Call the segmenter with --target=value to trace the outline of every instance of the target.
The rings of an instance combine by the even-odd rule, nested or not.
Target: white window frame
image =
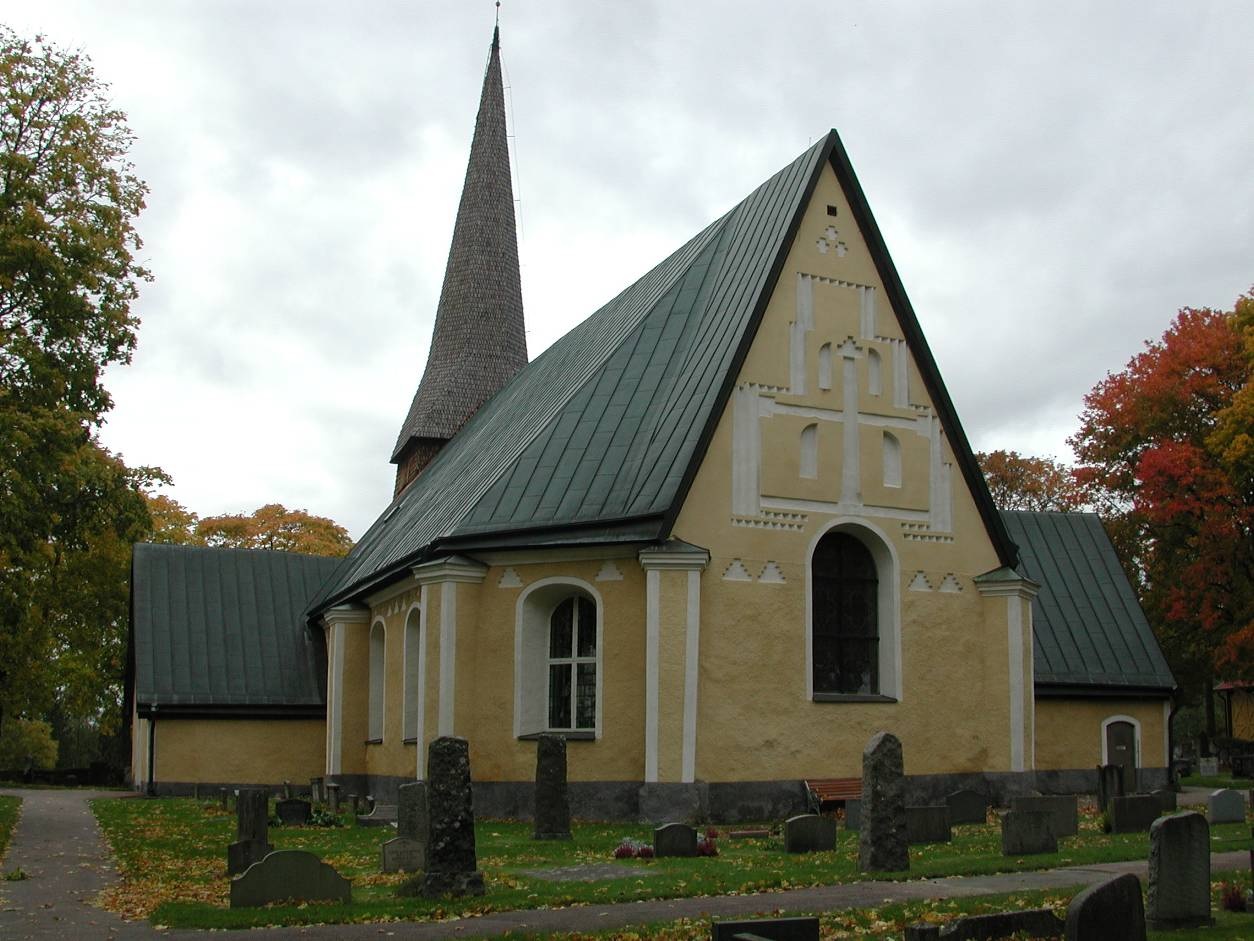
[[[806,700],[813,701],[815,695],[813,677],[813,557],[819,542],[830,533],[840,532],[858,539],[869,551],[876,567],[877,581],[877,607],[879,646],[879,690],[876,696],[903,701],[901,627],[901,568],[895,548],[882,530],[862,519],[841,516],[830,521],[812,539],[807,551],[805,575],[804,687]],[[864,698],[850,693],[847,698],[853,700]]]
[[[520,595],[516,604],[515,645],[515,661],[514,733],[516,737],[549,731],[548,714],[549,644],[550,617],[559,603],[572,595],[583,595],[594,603],[596,614],[596,690],[595,723],[593,730],[556,729],[551,731],[584,734],[591,732],[597,740],[602,737],[604,692],[604,604],[601,595],[592,584],[582,579],[568,576],[556,576],[538,580],[527,587]]]

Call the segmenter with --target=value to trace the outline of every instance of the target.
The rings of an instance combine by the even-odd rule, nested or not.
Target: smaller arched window
[[[832,348],[830,342],[822,345],[819,350],[818,369],[818,385],[820,390],[830,390],[832,386]]]
[[[867,355],[868,393],[877,397],[882,394],[882,361],[879,353],[873,349],[869,349]]]
[[[409,741],[419,737],[422,681],[421,673],[425,658],[422,651],[421,608],[415,607],[408,614],[405,625],[404,648],[403,739]]]
[[[376,621],[371,628],[369,640],[369,689],[368,712],[368,739],[372,741],[382,741],[384,733],[384,692],[385,670],[385,628],[382,621]]]
[[[593,730],[596,724],[596,702],[597,638],[596,607],[591,600],[580,596],[571,596],[560,602],[550,616],[548,656],[548,727],[553,730]]]
[[[884,486],[898,488],[902,486],[902,464],[901,445],[899,439],[890,432],[884,431],[882,438],[883,460],[883,480]]]
[[[817,478],[818,458],[817,424],[810,424],[803,429],[800,439],[800,477],[810,479]]]

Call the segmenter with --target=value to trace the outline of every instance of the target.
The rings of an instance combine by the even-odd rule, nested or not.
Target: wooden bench
[[[860,800],[862,795],[862,778],[844,778],[842,779],[808,779],[804,781],[810,803],[816,813],[822,813],[826,805],[842,805],[849,800]]]

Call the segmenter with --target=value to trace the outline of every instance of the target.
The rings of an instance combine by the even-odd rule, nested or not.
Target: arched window
[[[552,730],[591,730],[595,728],[596,710],[596,634],[596,607],[590,600],[580,596],[571,596],[559,603],[550,618],[548,669],[548,727]]]
[[[875,396],[882,395],[882,361],[879,353],[873,349],[869,349],[867,355],[868,393]]]
[[[530,735],[546,731],[565,732],[580,738],[599,734],[601,721],[602,657],[602,601],[593,585],[576,578],[557,577],[535,581],[519,598],[516,636],[515,735]]]
[[[404,652],[403,739],[409,741],[419,737],[421,726],[419,711],[422,707],[422,672],[425,661],[422,648],[421,608],[415,607],[409,611],[405,624],[404,639]]]
[[[863,542],[844,532],[830,532],[819,541],[812,558],[812,651],[813,691],[817,694],[876,694],[880,692],[879,651],[878,579],[875,561]]]
[[[811,479],[817,478],[818,457],[817,424],[810,424],[803,429],[800,439],[800,477]]]
[[[385,669],[385,627],[382,621],[376,621],[372,626],[369,639],[369,670],[368,739],[372,741],[382,741],[384,733],[384,691]]]
[[[882,436],[883,464],[883,482],[885,487],[902,487],[902,459],[900,442],[896,436],[889,432],[885,431]]]

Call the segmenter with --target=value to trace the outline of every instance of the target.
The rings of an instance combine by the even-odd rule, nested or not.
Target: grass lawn
[[[224,849],[234,837],[234,814],[190,799],[100,799],[92,806],[117,856],[124,880],[106,894],[105,905],[130,917],[151,917],[154,923],[177,927],[223,927],[404,919],[435,919],[493,911],[749,892],[856,881],[864,877],[856,869],[857,842],[844,830],[834,852],[799,855],[784,854],[780,837],[743,840],[717,839],[720,855],[714,858],[619,861],[624,875],[595,882],[558,882],[537,878],[532,871],[582,864],[613,862],[612,851],[625,836],[647,842],[650,828],[627,824],[576,824],[572,842],[533,842],[529,823],[481,820],[475,828],[480,864],[489,890],[484,897],[452,900],[397,899],[393,889],[405,877],[379,873],[379,845],[391,832],[374,828],[270,828],[270,842],[277,848],[305,848],[315,852],[353,882],[353,903],[346,906],[317,904],[230,911]],[[999,828],[994,824],[956,826],[953,843],[912,847],[910,878],[1045,868],[1147,857],[1148,834],[1104,835],[1095,814],[1083,814],[1080,835],[1064,840],[1059,853],[1015,858],[1001,856]],[[1212,828],[1212,845],[1217,851],[1250,848],[1248,827],[1233,823]]]
[[[14,796],[0,796],[0,860],[3,858],[17,821],[21,799]]]
[[[1226,788],[1241,790],[1254,788],[1254,780],[1243,778],[1235,778],[1229,775],[1207,776],[1191,775],[1180,778],[1181,786],[1199,787],[1215,789]]]

